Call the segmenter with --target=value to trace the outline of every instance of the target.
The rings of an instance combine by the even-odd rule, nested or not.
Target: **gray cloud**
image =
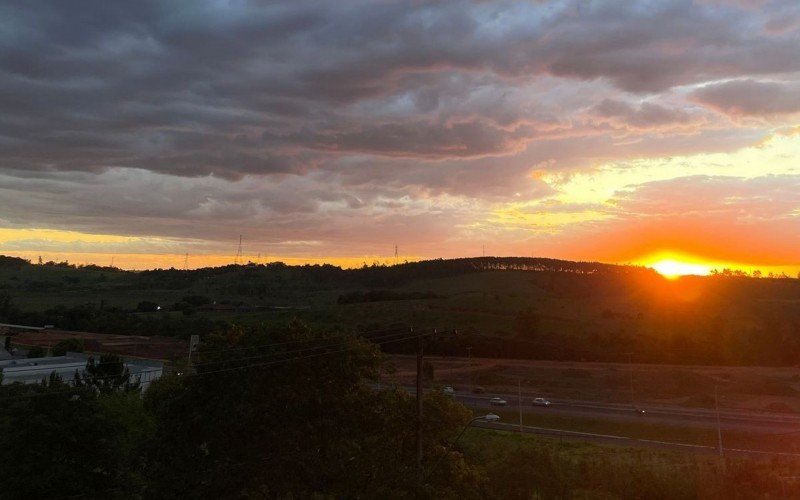
[[[800,112],[800,82],[768,82],[745,79],[708,85],[701,88],[693,94],[694,99],[700,103],[723,113],[735,116],[768,116],[792,114]]]
[[[637,129],[653,129],[675,127],[684,127],[690,125],[698,125],[703,122],[703,117],[681,108],[663,106],[655,103],[645,102],[637,106],[622,101],[611,99],[605,99],[591,109],[592,114],[599,118],[611,119],[620,122],[622,125]]]
[[[471,214],[501,200],[547,197],[551,189],[528,175],[533,170],[571,170],[593,167],[604,161],[734,149],[762,138],[768,128],[745,129],[695,104],[742,115],[778,114],[797,110],[796,80],[800,65],[796,7],[791,0],[767,2],[754,11],[744,2],[631,2],[626,0],[529,2],[265,1],[222,2],[187,0],[123,3],[103,0],[32,2],[13,0],[0,5],[0,179],[2,217],[7,225],[70,228],[96,232],[162,236],[213,241],[249,231],[265,242],[316,240],[345,246],[356,234],[365,242],[392,232],[408,235],[417,230],[428,241],[451,234]],[[736,81],[703,87],[686,100],[683,88],[726,79]],[[758,82],[766,78],[786,81],[774,89]]]

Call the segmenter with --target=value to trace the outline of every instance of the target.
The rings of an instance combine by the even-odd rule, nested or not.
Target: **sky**
[[[331,263],[348,266],[393,261],[396,244],[400,260],[485,255],[535,256],[638,264],[669,260],[705,266],[800,271],[800,6],[796,0],[616,1],[301,1],[283,2],[219,0],[29,2],[9,0],[0,9],[0,254],[137,268],[219,265],[234,262],[240,235],[244,260]]]

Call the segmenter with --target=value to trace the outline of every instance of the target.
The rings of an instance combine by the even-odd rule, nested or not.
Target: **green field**
[[[609,420],[608,418],[592,418],[549,415],[545,412],[532,413],[528,412],[522,415],[522,425],[570,431],[603,434],[676,443],[716,447],[718,443],[717,429],[711,427],[703,428],[684,425],[671,425],[649,422],[646,417],[638,422]],[[723,447],[729,448],[776,452],[800,453],[800,435],[795,434],[726,430],[723,435]],[[512,411],[494,411],[501,416],[503,422],[515,424],[519,423],[519,413]]]

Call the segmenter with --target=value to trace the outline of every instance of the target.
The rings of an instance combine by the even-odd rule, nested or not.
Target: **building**
[[[3,385],[15,383],[32,384],[39,383],[55,372],[66,382],[73,381],[76,371],[83,374],[90,355],[82,353],[67,353],[67,356],[55,356],[36,358],[21,358],[0,360],[0,371]],[[139,380],[143,390],[147,388],[151,382],[160,378],[164,372],[164,366],[163,362],[146,359],[134,359],[126,358],[124,362],[129,371],[132,382]]]

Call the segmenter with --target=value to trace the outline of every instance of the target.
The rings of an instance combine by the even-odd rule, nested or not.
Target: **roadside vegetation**
[[[0,499],[85,497],[90,498],[457,498],[473,499],[585,498],[791,498],[799,466],[796,461],[724,459],[586,445],[470,428],[457,440],[472,413],[439,390],[428,391],[424,397],[422,470],[416,468],[415,399],[396,385],[377,390],[376,385],[392,367],[376,345],[340,331],[314,331],[297,320],[280,329],[235,327],[208,337],[192,366],[180,366],[142,393],[137,385],[128,383],[118,357],[103,357],[75,382],[51,377],[41,385],[8,385],[0,387],[0,464],[4,479]]]
[[[713,426],[699,427],[666,424],[652,421],[652,418],[643,417],[638,421],[615,421],[604,418],[578,417],[559,415],[549,415],[544,410],[537,412],[525,412],[522,419],[523,425],[553,429],[629,437],[635,439],[651,440],[714,447],[718,445],[717,429]],[[724,429],[723,435],[725,448],[794,453],[800,453],[800,433],[784,432],[760,432],[749,430]],[[519,422],[518,411],[494,411],[501,416],[503,421],[515,424]]]
[[[488,497],[510,499],[549,498],[669,499],[714,499],[795,498],[800,482],[797,477],[799,462],[795,459],[758,460],[642,450],[609,446],[598,446],[580,443],[562,442],[557,439],[483,430],[476,430],[465,435],[463,447],[467,460],[483,464],[488,478],[485,491]]]

